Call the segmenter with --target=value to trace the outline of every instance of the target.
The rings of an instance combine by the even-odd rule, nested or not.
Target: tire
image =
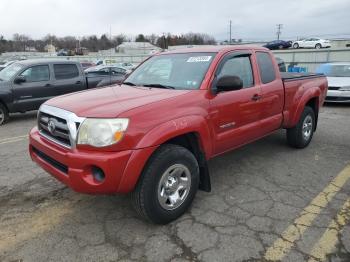
[[[300,44],[297,43],[293,44],[293,48],[296,49],[300,48],[299,47],[299,45]]]
[[[290,146],[297,148],[304,148],[309,145],[312,139],[315,128],[315,114],[314,110],[310,107],[306,106],[301,116],[299,121],[295,127],[288,129],[287,130],[287,141]]]
[[[322,45],[318,43],[318,44],[315,45],[316,50],[317,49],[321,49],[322,47]]]
[[[282,45],[278,46],[278,49],[283,49],[284,47],[285,46]]]
[[[156,224],[166,224],[180,217],[190,206],[196,194],[199,184],[199,168],[198,163],[195,157],[190,151],[183,147],[171,144],[165,144],[160,146],[156,152],[152,155],[144,169],[136,187],[132,194],[133,204],[138,214],[145,219]],[[178,197],[178,202],[171,203],[169,196]],[[185,186],[181,189],[179,182],[183,183]],[[187,185],[187,190],[182,189]],[[172,193],[177,191],[179,194]]]
[[[6,123],[8,121],[9,117],[9,113],[7,109],[4,105],[0,103],[0,125],[2,125]]]

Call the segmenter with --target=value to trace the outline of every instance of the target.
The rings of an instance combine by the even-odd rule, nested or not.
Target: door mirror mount
[[[230,91],[239,90],[243,88],[243,82],[241,78],[237,76],[234,76],[224,75],[217,80],[215,85],[213,89],[213,93],[216,94],[220,92],[225,92]]]
[[[14,83],[19,84],[26,82],[26,78],[23,76],[18,76],[14,79]]]

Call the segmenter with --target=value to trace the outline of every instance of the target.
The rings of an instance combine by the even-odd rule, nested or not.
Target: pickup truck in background
[[[53,97],[69,93],[85,90],[90,88],[101,87],[112,83],[103,79],[98,79],[92,78],[90,82],[88,77],[86,76],[79,62],[61,60],[38,59],[30,60],[18,61],[0,71],[0,125],[4,124],[9,118],[9,113],[24,112],[38,109],[43,102]]]
[[[113,65],[98,65],[84,70],[86,76],[88,80],[88,86],[89,88],[94,87],[101,87],[114,84],[121,84],[125,78],[127,74],[127,70]]]
[[[188,208],[193,200],[198,189],[211,191],[210,177],[207,165],[209,159],[266,136],[279,129],[283,128],[287,130],[287,141],[294,148],[304,148],[309,144],[316,129],[319,111],[325,99],[327,88],[327,81],[324,75],[280,73],[276,60],[268,49],[260,47],[236,46],[223,47],[218,46],[209,48],[194,48],[157,54],[149,58],[131,73],[121,86],[115,86],[67,95],[52,99],[43,104],[38,113],[38,126],[31,129],[29,150],[32,159],[53,176],[77,192],[95,194],[111,194],[132,192],[133,203],[138,213],[143,217],[155,223],[165,224],[181,216]]]

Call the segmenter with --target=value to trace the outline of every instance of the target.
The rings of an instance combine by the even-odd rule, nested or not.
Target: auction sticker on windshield
[[[210,61],[211,57],[212,56],[198,56],[194,57],[189,57],[187,61],[188,62],[206,62]]]

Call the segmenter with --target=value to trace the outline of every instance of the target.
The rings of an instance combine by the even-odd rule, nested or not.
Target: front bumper
[[[97,194],[126,193],[133,189],[144,166],[147,160],[157,147],[153,147],[135,150],[129,150],[117,152],[109,152],[91,151],[65,148],[45,138],[40,135],[36,127],[31,130],[29,138],[30,142],[29,147],[30,157],[41,167],[57,179],[75,191],[82,193]],[[92,174],[92,168],[97,167],[104,171],[105,177],[101,183],[95,179]]]
[[[350,103],[350,91],[332,90],[328,90],[327,95],[325,101],[328,102],[346,103]]]

